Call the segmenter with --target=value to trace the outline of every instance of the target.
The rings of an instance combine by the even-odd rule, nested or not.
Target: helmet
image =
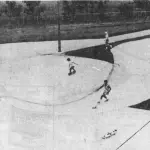
[[[105,80],[104,79],[104,83],[107,83],[109,81]]]
[[[68,58],[67,57],[67,61],[70,61],[72,59]]]

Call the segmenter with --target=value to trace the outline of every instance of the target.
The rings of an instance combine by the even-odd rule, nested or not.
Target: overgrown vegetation
[[[119,35],[129,33],[138,31],[146,29],[148,29],[150,25],[150,23],[136,23],[126,24],[124,23],[120,24],[116,24],[112,26],[111,24],[100,25],[96,23],[91,23],[93,24],[72,24],[62,25],[61,28],[61,40],[83,39],[89,39],[100,38],[104,38],[104,31],[108,31],[111,37],[112,36]],[[35,41],[45,41],[58,40],[57,27],[57,25],[52,25],[54,26],[45,26],[47,27],[41,26],[32,26],[34,27],[31,26],[19,28],[10,29],[4,28],[0,28],[0,43],[9,43]]]
[[[14,27],[21,27],[27,25],[45,25],[57,24],[58,14],[58,4],[59,2],[60,17],[61,22],[62,24],[77,23],[81,23],[100,22],[98,23],[106,22],[119,21],[123,20],[125,21],[139,19],[145,19],[149,18],[150,14],[149,12],[150,10],[150,1],[148,0],[144,0],[122,1],[115,1],[103,0],[87,1],[63,0],[63,1],[56,2],[58,1],[1,1],[0,4],[0,26],[9,26],[13,28]]]
[[[22,42],[31,41],[35,41],[58,40],[58,25],[57,27],[58,19],[58,6],[59,6],[61,30],[61,40],[81,39],[94,38],[104,38],[104,31],[107,30],[110,35],[117,35],[125,33],[133,32],[146,29],[149,29],[150,22],[150,14],[149,12],[150,8],[150,4],[149,0],[120,1],[99,0],[93,1],[84,1],[65,0],[61,1],[0,1],[0,43]]]

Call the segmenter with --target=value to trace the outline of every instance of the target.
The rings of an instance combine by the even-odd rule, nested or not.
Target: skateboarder
[[[106,80],[104,80],[104,83],[100,88],[104,87],[105,88],[103,93],[100,98],[101,101],[104,97],[105,98],[105,102],[107,102],[109,99],[107,97],[108,94],[110,93],[111,89],[110,85],[108,85],[108,81]],[[91,108],[93,109],[97,109],[97,106],[93,107]],[[99,104],[100,104],[100,101],[96,102]]]
[[[111,89],[110,85],[108,85],[108,81],[106,80],[104,80],[104,85],[103,83],[104,88],[105,88],[103,93],[100,98],[102,100],[104,98],[105,98],[105,102],[106,102],[110,99],[107,98],[107,95],[110,93]],[[98,101],[98,105],[100,102],[101,101]]]
[[[74,64],[79,65],[77,64],[70,60],[72,59],[68,58],[67,57],[67,61],[69,62],[69,71],[68,75],[72,75],[72,74],[76,73],[75,67]]]
[[[108,44],[109,44],[109,36],[107,30],[105,33],[105,45]]]

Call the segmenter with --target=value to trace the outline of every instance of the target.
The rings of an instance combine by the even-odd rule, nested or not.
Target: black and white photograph
[[[0,150],[150,150],[150,47],[150,0],[47,0],[0,0]]]

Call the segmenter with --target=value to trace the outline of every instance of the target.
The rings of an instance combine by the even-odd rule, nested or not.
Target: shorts
[[[105,90],[103,94],[104,95],[108,95],[110,91]]]
[[[74,66],[72,66],[71,65],[70,70],[74,70]]]
[[[109,43],[109,39],[105,39],[105,44],[108,44]]]

